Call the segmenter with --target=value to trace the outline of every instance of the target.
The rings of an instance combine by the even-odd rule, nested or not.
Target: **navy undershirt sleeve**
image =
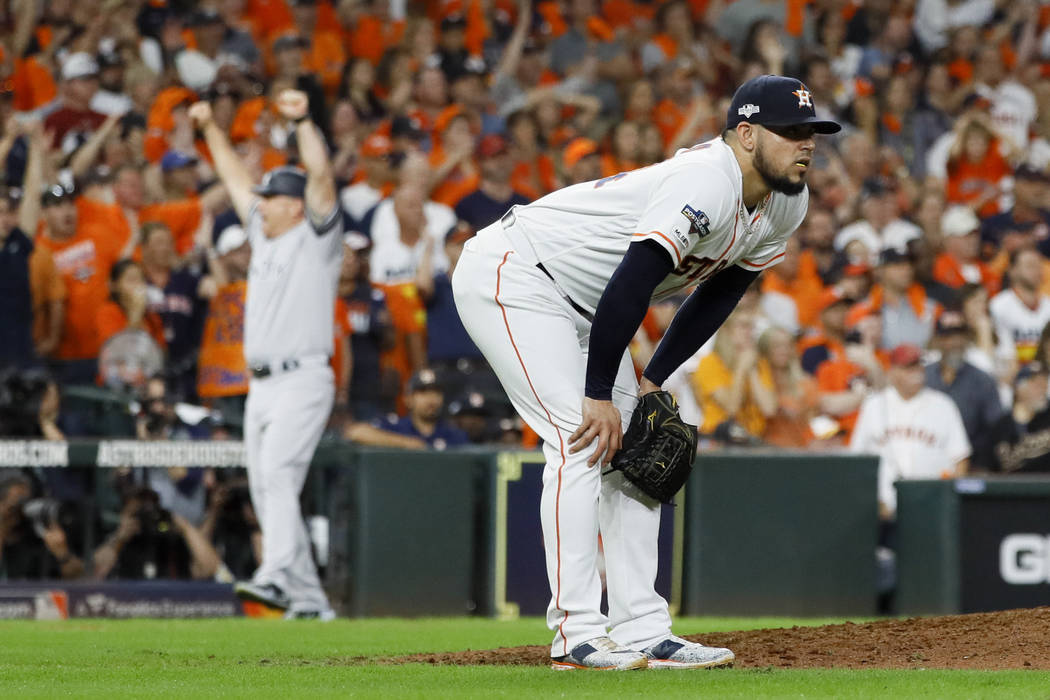
[[[717,274],[692,293],[679,309],[642,375],[659,386],[706,342],[723,323],[735,307],[749,286],[759,274],[734,265]]]
[[[645,316],[654,289],[673,269],[673,263],[667,251],[654,241],[646,240],[630,244],[622,261],[608,282],[596,309],[590,335],[585,387],[585,396],[599,400],[611,400],[611,394],[620,362],[627,347]]]

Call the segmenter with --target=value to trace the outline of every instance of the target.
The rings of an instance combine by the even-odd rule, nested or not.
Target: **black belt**
[[[266,378],[275,373],[272,365],[258,365],[250,368],[250,372],[254,378],[259,379]],[[291,371],[297,369],[300,365],[299,361],[295,359],[285,360],[279,363],[279,367],[281,372]]]
[[[537,263],[536,267],[542,271],[554,283],[556,288],[564,299],[571,305],[573,309],[590,322],[593,322],[594,318],[592,314],[579,304],[572,299],[568,294],[563,291],[551,273],[545,267],[542,263]]]

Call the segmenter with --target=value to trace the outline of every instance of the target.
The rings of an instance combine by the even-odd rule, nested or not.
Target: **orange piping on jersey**
[[[558,468],[558,482],[555,500],[555,524],[557,565],[556,570],[556,582],[555,607],[565,615],[558,628],[563,641],[563,654],[568,655],[567,640],[563,628],[569,614],[566,610],[561,609],[560,604],[560,494],[562,483],[562,472],[566,461],[564,444],[560,430],[553,420],[550,413],[541,400],[532,383],[509,326],[506,309],[499,299],[502,268],[513,251],[507,251],[497,269],[496,289],[494,299],[501,311],[509,339],[531,390],[537,402],[543,410],[549,422],[554,429],[558,437],[561,462]]]
[[[741,262],[747,265],[758,268],[763,269],[767,266],[769,266],[775,261],[785,256],[786,251],[775,256],[765,263],[763,264],[757,264],[752,262],[748,260],[742,260]]]
[[[681,255],[677,248],[674,244],[667,236],[656,230],[654,230],[648,233],[637,233],[633,234],[633,237],[645,237],[654,234],[658,235],[670,244],[676,256],[678,264],[682,263]]]
[[[738,204],[737,211],[734,222],[733,236],[730,243],[727,247],[718,257],[716,262],[721,260],[732,247],[734,245],[736,236],[737,229],[739,222],[739,199]]]

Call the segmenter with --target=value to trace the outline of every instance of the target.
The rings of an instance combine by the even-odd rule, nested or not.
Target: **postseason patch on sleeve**
[[[710,221],[708,217],[704,212],[694,209],[687,204],[684,207],[681,212],[690,223],[690,227],[689,232],[697,235],[702,238],[706,236],[710,233]]]

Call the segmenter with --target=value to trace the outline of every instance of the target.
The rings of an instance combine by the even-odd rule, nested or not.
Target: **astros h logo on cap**
[[[726,129],[734,129],[742,122],[772,127],[787,127],[804,124],[812,125],[815,133],[832,134],[840,131],[841,127],[837,122],[817,118],[811,92],[799,79],[773,75],[761,75],[746,82],[739,87],[733,97],[727,115]]]

